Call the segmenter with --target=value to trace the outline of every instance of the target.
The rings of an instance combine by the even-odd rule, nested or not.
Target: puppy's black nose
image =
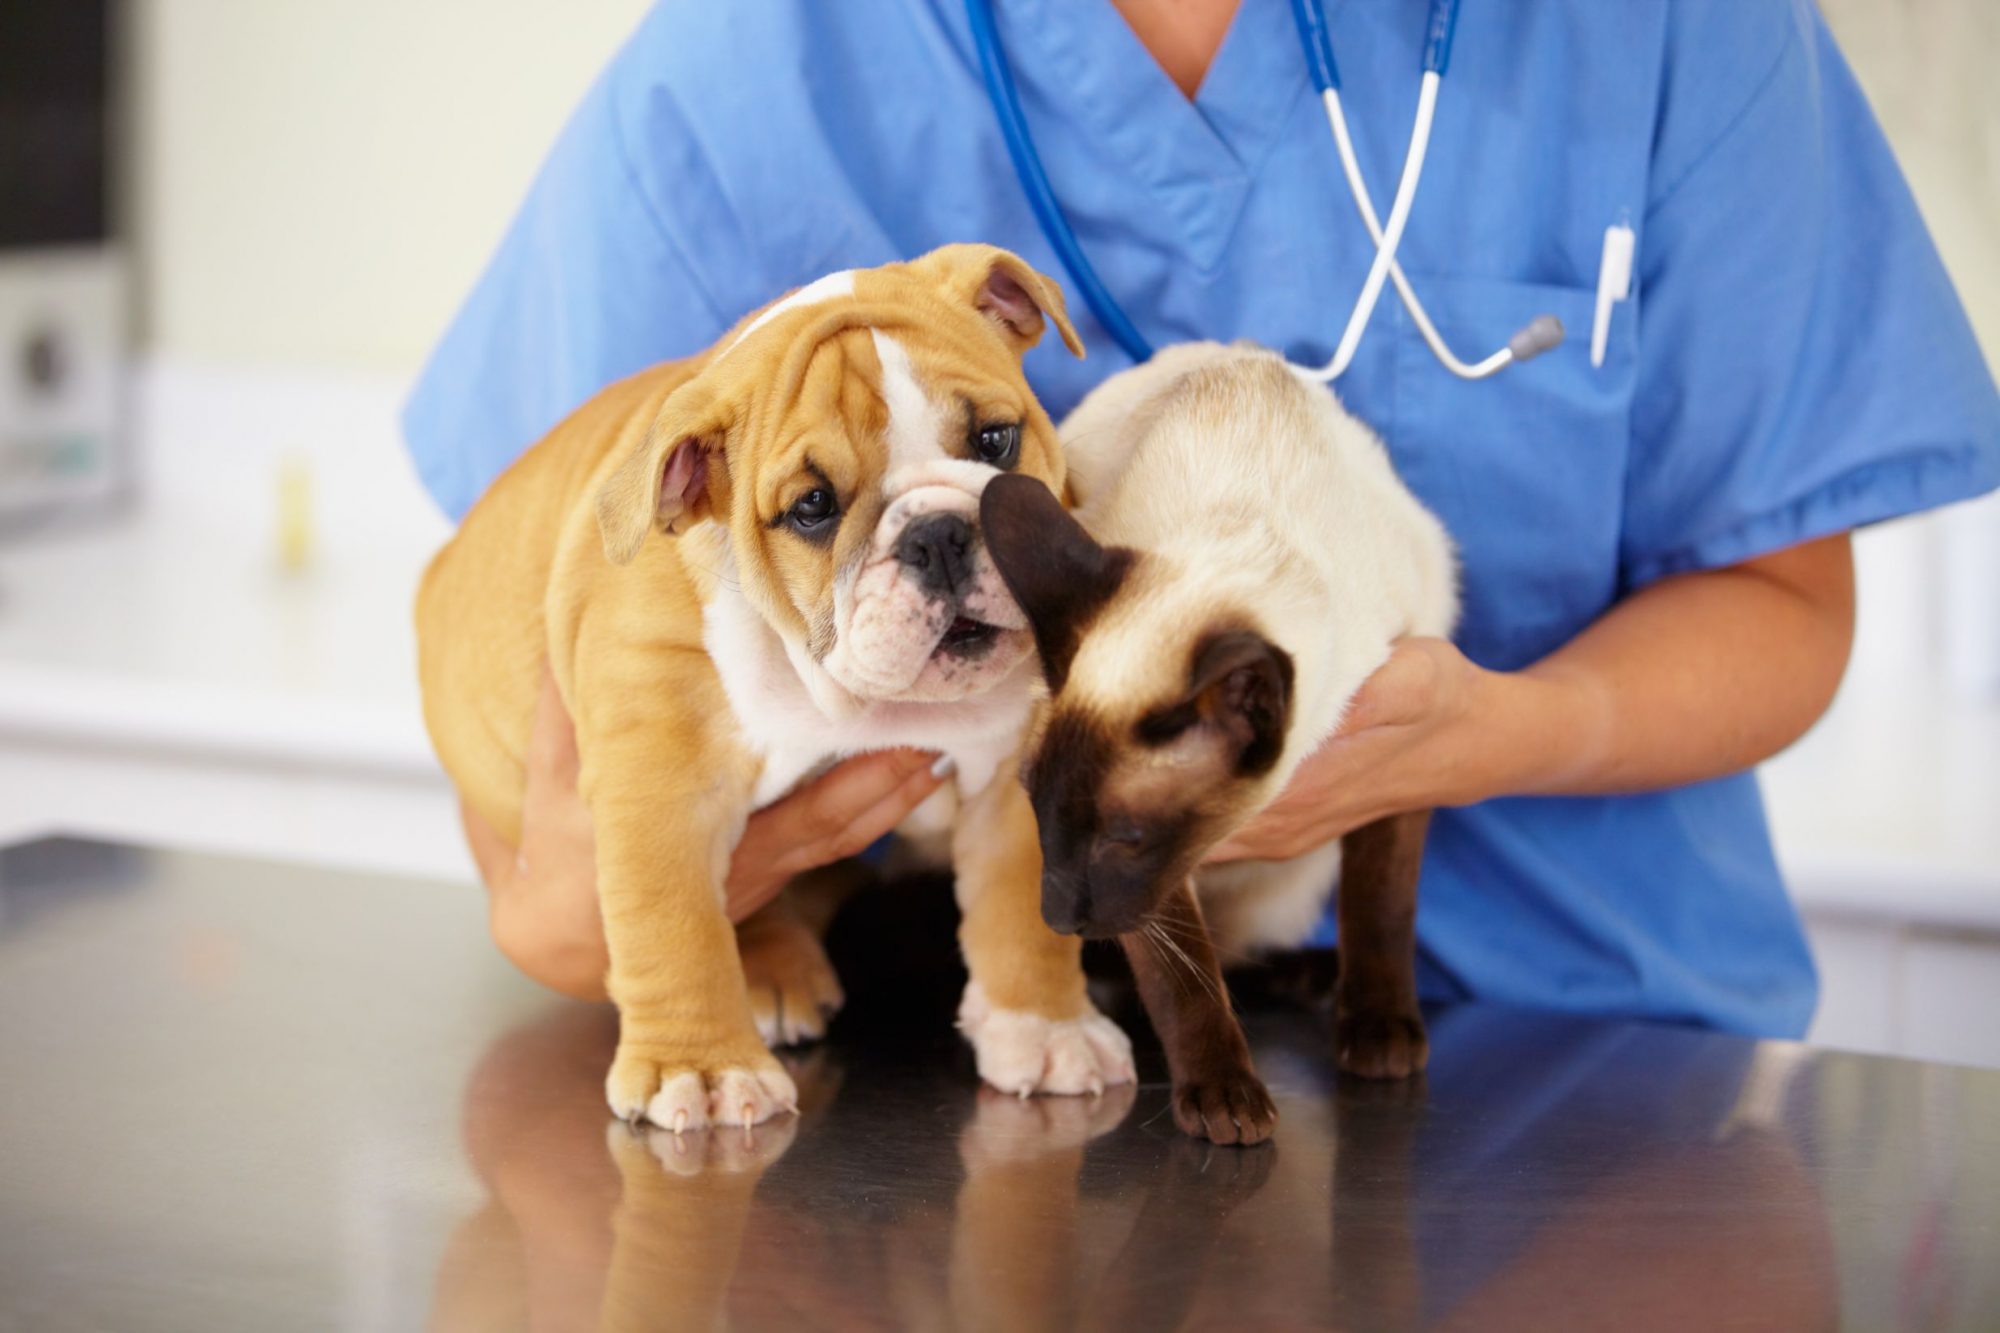
[[[959,514],[932,514],[916,519],[906,527],[897,540],[895,551],[900,562],[912,570],[926,591],[939,596],[953,596],[972,578],[972,556],[976,537],[971,523]]]

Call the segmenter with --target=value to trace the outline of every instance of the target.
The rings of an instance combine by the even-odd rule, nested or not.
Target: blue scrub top
[[[1399,256],[1448,341],[1480,357],[1537,313],[1556,313],[1571,333],[1563,347],[1482,384],[1457,381],[1435,363],[1392,295],[1384,298],[1338,393],[1384,437],[1404,478],[1450,529],[1462,552],[1466,609],[1457,642],[1487,668],[1518,669],[1555,650],[1636,586],[1979,493],[2000,483],[2000,399],[1902,177],[1847,66],[1808,0],[1515,0],[1464,7],[1421,190]],[[996,242],[1067,281],[1032,216],[985,97],[960,1],[662,0],[586,96],[414,392],[404,422],[423,479],[454,517],[524,448],[605,382],[707,345],[744,312],[827,271],[906,258],[948,241]],[[1185,100],[1106,2],[1002,0],[998,21],[1051,182],[1104,281],[1152,341],[1252,338],[1312,364],[1327,360],[1370,259],[1284,0],[1245,0],[1197,98]],[[1502,799],[1435,817],[1421,887],[1420,970],[1426,992],[1797,1036],[1815,1007],[1815,970],[1773,857],[1755,776],[1746,774],[1645,796]],[[1328,4],[1362,169],[1386,208],[1414,113],[1426,0]],[[1032,384],[1058,416],[1126,360],[1087,312],[1074,308],[1090,357],[1076,364],[1051,339],[1028,358]],[[1636,293],[1615,309],[1605,365],[1589,365],[1593,294],[1605,228],[1623,220],[1638,230]]]

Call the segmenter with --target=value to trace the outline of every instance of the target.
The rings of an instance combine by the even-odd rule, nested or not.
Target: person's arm
[[[2000,481],[2000,395],[1892,154],[1821,17],[1808,5],[1671,6],[1635,284],[1643,296],[1616,576],[1635,591],[1545,660],[1512,675],[1482,671],[1441,640],[1408,642],[1362,690],[1345,730],[1306,765],[1287,794],[1218,854],[1286,856],[1396,810],[1467,803],[1502,794],[1614,794],[1687,783],[1745,769],[1791,743],[1825,710],[1844,668],[1854,622],[1851,552],[1845,530],[1983,493]]]
[[[1701,781],[1745,769],[1773,755],[1803,734],[1829,705],[1847,662],[1854,621],[1854,581],[1849,537],[1841,533],[1724,568],[1662,579],[1624,599],[1564,647],[1524,671],[1484,671],[1442,639],[1407,639],[1359,691],[1339,733],[1306,761],[1282,796],[1211,855],[1215,861],[1293,857],[1378,818],[1408,810],[1468,804],[1500,795],[1628,793]]]
[[[465,833],[489,897],[489,926],[497,947],[526,975],[556,991],[581,999],[604,1000],[608,956],[596,893],[594,840],[589,813],[577,791],[578,758],[573,727],[552,678],[545,673],[527,751],[520,848],[514,848],[467,806],[460,806]],[[751,816],[735,850],[725,891],[730,920],[741,921],[766,904],[798,873],[857,854],[892,829],[950,776],[934,770],[935,754],[893,749],[852,758]]]

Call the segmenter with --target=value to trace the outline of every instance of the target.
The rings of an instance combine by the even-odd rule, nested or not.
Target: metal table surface
[[[1112,1328],[2000,1328],[2000,1074],[1814,1051],[1702,1033],[1461,1006],[1434,1014],[1432,1071],[1412,1084],[1366,1085],[1333,1076],[1322,1023],[1296,1009],[1253,1010],[1253,1042],[1284,1116],[1271,1145],[1216,1150],[1175,1133],[1150,1054],[1141,1086],[1091,1100],[1015,1100],[979,1090],[949,1025],[948,904],[917,889],[836,932],[852,1002],[830,1041],[798,1061],[804,1109],[797,1121],[676,1140],[610,1123],[600,1092],[616,1026],[608,1009],[553,999],[515,977],[484,940],[482,902],[471,889],[75,842],[41,842],[0,855],[0,1329]]]

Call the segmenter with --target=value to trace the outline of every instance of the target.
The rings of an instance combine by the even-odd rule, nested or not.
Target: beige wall
[[[2000,5],[1991,0],[1819,0],[1884,127],[1976,326],[1990,363],[2000,359],[2000,80],[1994,77],[1995,62],[2000,59]]]
[[[135,71],[133,216],[146,266],[145,330],[150,345],[169,354],[207,360],[413,370],[478,272],[570,108],[646,7],[645,0],[130,0]]]

